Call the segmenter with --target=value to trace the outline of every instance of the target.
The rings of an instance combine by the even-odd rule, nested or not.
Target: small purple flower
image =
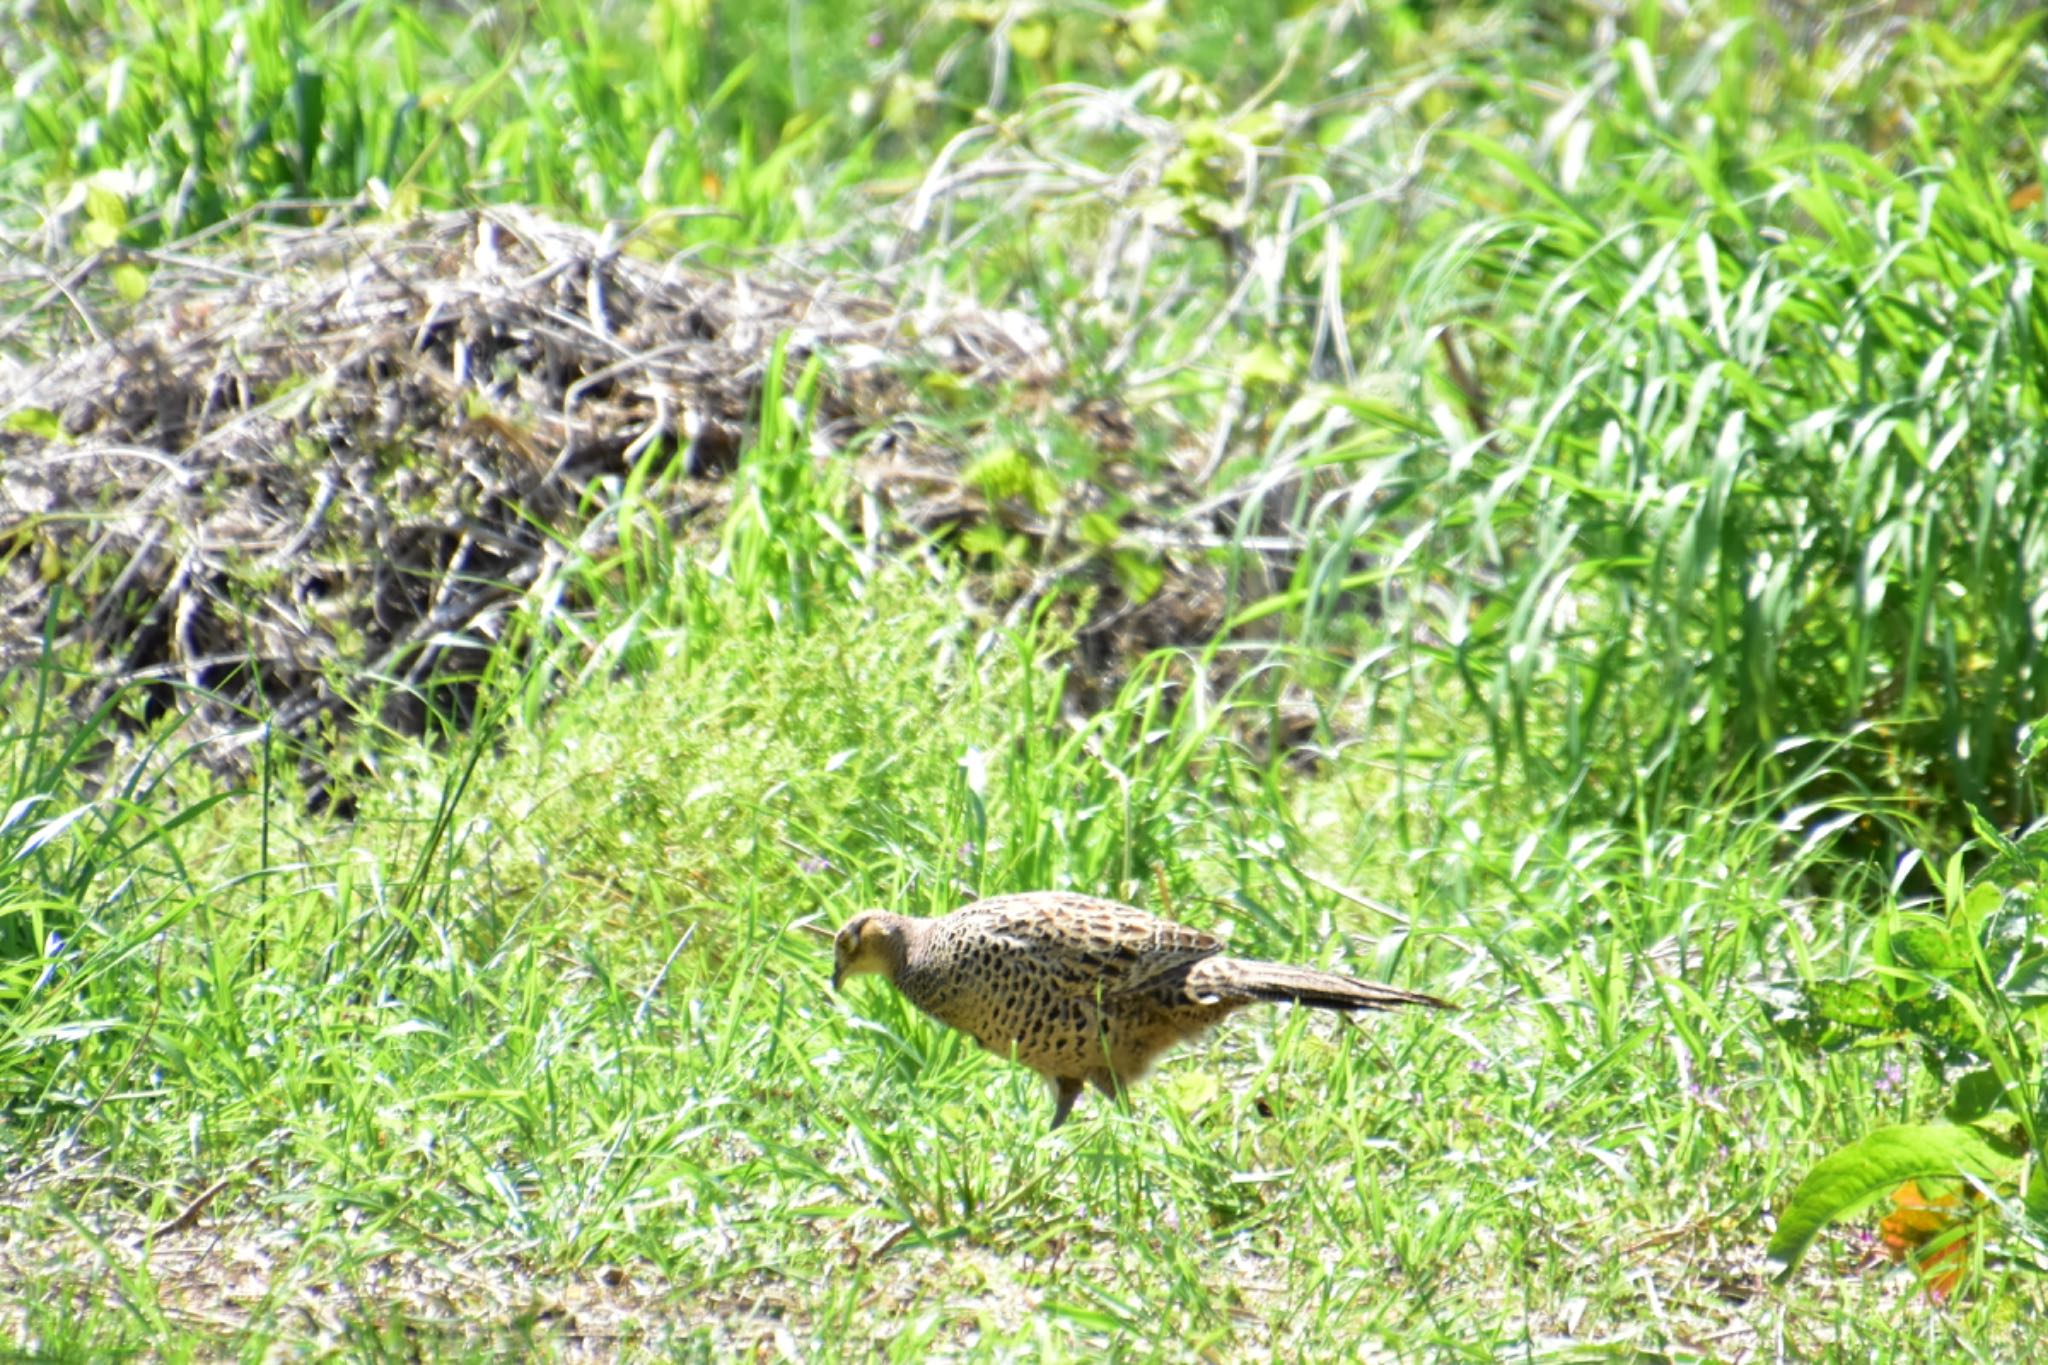
[[[963,861],[971,861],[977,856],[979,851],[977,845],[971,841],[966,841],[960,846],[957,852],[957,857]]]
[[[866,44],[872,50],[879,50],[883,45],[885,40],[881,30],[873,30],[867,35]]]
[[[814,855],[802,859],[798,865],[799,870],[806,875],[821,875],[834,870],[832,864],[825,858]]]

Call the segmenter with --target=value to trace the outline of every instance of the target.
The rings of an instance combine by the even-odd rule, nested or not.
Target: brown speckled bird
[[[1255,1002],[1288,1002],[1344,1011],[1383,1010],[1409,1005],[1455,1008],[1440,999],[1318,970],[1226,956],[1224,942],[1207,933],[1107,900],[1055,891],[990,897],[938,918],[913,918],[883,911],[862,911],[835,936],[834,989],[854,975],[885,975],[916,1007],[975,1038],[982,1047],[1028,1066],[1052,1083],[1056,1095],[1053,1129],[1065,1122],[1085,1083],[1112,1097],[1142,1076],[1159,1054]]]

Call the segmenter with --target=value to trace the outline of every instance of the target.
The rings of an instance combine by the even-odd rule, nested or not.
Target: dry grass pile
[[[374,695],[378,722],[412,733],[434,706],[459,717],[508,610],[568,554],[601,552],[611,524],[598,514],[642,455],[676,453],[683,464],[662,511],[682,540],[716,531],[730,471],[759,417],[764,376],[779,338],[795,364],[817,355],[823,367],[810,438],[815,456],[856,460],[858,494],[886,513],[874,534],[926,536],[991,518],[1031,540],[1035,570],[991,576],[990,602],[1015,610],[1065,580],[1099,580],[1076,656],[1099,685],[1143,648],[1204,635],[1221,617],[1211,571],[1195,553],[1164,588],[1132,601],[1075,531],[1092,489],[1052,516],[962,480],[973,431],[919,419],[919,377],[945,371],[1017,411],[1060,404],[1112,449],[1130,440],[1130,419],[1113,405],[1058,395],[1061,366],[1045,328],[1014,311],[898,305],[876,279],[854,285],[823,275],[717,272],[652,258],[621,237],[502,208],[384,225],[267,231],[239,254],[171,249],[146,256],[148,295],[114,326],[88,300],[113,301],[117,262],[98,256],[15,312],[12,345],[34,335],[48,357],[0,367],[0,663],[19,668],[42,656],[46,629],[63,649],[96,661],[81,705],[119,694],[139,722],[175,708],[221,762],[234,765],[266,715],[285,733],[349,724]],[[1163,543],[1182,489],[1147,489],[1125,526]]]

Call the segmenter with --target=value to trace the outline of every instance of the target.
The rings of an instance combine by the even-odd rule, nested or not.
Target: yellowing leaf
[[[1054,34],[1053,24],[1048,19],[1038,18],[1023,21],[1013,25],[1009,31],[1008,40],[1012,51],[1020,58],[1027,61],[1039,61],[1044,59],[1051,50]]]
[[[1239,379],[1249,386],[1286,384],[1294,378],[1294,368],[1286,356],[1272,342],[1260,342],[1238,357],[1233,366],[1234,372]]]
[[[46,440],[60,440],[63,436],[62,421],[55,412],[44,408],[29,407],[18,410],[0,419],[0,429],[34,435]]]
[[[1210,1072],[1184,1070],[1162,1079],[1159,1083],[1162,1092],[1169,1097],[1171,1102],[1184,1111],[1194,1111],[1216,1102],[1222,1092],[1217,1078]]]
[[[1961,1229],[1975,1217],[1976,1191],[1965,1188],[1947,1194],[1928,1194],[1917,1181],[1906,1181],[1892,1194],[1893,1211],[1879,1223],[1885,1254],[1895,1263],[1911,1258],[1922,1275],[1927,1292],[1937,1298],[1946,1298],[1959,1284],[1968,1267],[1969,1231]]]
[[[98,184],[88,183],[85,196],[85,205],[87,216],[92,222],[108,224],[117,231],[129,221],[125,201],[116,193]]]
[[[125,263],[115,267],[110,275],[117,293],[126,303],[139,303],[147,293],[149,286],[148,276],[141,268],[131,263]]]

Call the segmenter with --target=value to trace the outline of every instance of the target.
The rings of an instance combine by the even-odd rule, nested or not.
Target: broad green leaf
[[[1012,445],[1003,444],[980,454],[962,472],[963,480],[978,487],[992,500],[1025,495],[1031,491],[1033,480],[1033,463],[1029,455]]]
[[[1779,1279],[1790,1276],[1814,1239],[1829,1222],[1852,1214],[1907,1181],[1967,1176],[1994,1183],[2011,1179],[2023,1154],[2011,1144],[1967,1124],[1891,1125],[1877,1130],[1820,1160],[1792,1193],[1766,1254],[1780,1265]]]
[[[1841,979],[1817,979],[1807,984],[1806,993],[1813,1012],[1828,1021],[1861,1029],[1881,1030],[1893,1027],[1894,1019],[1892,1008],[1880,984],[1871,977]]]
[[[1126,596],[1134,602],[1145,602],[1157,593],[1165,582],[1165,570],[1144,555],[1135,551],[1117,551],[1112,554],[1111,565],[1114,575]]]
[[[1115,544],[1121,537],[1121,530],[1115,520],[1101,512],[1093,511],[1083,514],[1076,531],[1083,543],[1096,548],[1106,548]]]
[[[1982,1119],[2001,1107],[2005,1100],[2005,1085],[1993,1067],[1985,1066],[1967,1072],[1955,1082],[1952,1097],[1944,1112],[1950,1122],[1958,1124],[1971,1123]]]
[[[1971,965],[1972,957],[1967,945],[1956,941],[1945,930],[1932,927],[1917,927],[1893,934],[1891,944],[1895,960],[1902,966],[1938,973],[1949,973],[1963,970]]]

